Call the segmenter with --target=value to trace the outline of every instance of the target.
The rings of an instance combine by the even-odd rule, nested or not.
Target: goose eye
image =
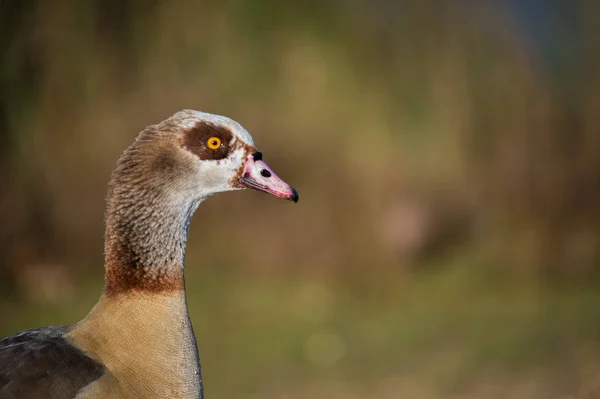
[[[207,145],[209,149],[216,150],[220,148],[222,142],[221,141],[218,137],[212,137],[208,139],[207,144]]]

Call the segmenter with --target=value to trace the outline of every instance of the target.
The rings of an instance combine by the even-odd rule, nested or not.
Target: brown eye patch
[[[201,121],[191,128],[185,131],[182,144],[186,149],[195,154],[202,160],[221,160],[228,156],[233,135],[231,131],[224,127],[215,125]],[[216,149],[209,148],[209,141],[213,138],[218,138],[221,142],[220,146]]]

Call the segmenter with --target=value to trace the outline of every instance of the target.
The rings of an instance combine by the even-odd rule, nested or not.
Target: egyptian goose
[[[197,345],[187,309],[184,279],[184,257],[190,219],[200,203],[212,194],[245,188],[250,188],[297,202],[298,193],[274,173],[263,160],[249,133],[238,123],[226,117],[185,109],[158,124],[145,128],[130,147],[122,154],[110,181],[105,218],[105,287],[97,304],[83,320],[71,326],[49,327],[24,331],[0,340],[0,398],[203,398],[203,389]]]

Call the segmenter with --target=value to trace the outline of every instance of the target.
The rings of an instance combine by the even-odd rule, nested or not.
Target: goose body
[[[203,398],[203,390],[197,346],[187,308],[183,269],[188,228],[193,213],[203,200],[216,193],[246,188],[251,188],[297,202],[298,193],[275,174],[264,162],[249,133],[238,123],[228,118],[186,109],[156,125],[149,126],[140,133],[134,143],[123,153],[112,176],[107,199],[105,222],[105,286],[99,301],[85,318],[72,326],[50,327],[24,331],[0,340],[0,398]]]

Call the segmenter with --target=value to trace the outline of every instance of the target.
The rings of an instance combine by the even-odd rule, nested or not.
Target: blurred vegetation
[[[600,398],[600,185],[600,5],[593,1],[515,1],[386,0],[281,2],[275,1],[78,1],[3,0],[0,9],[0,335],[46,324],[69,324],[83,317],[100,295],[102,279],[103,204],[108,177],[118,157],[143,127],[161,121],[180,109],[190,108],[231,116],[250,130],[270,165],[301,193],[297,207],[253,193],[223,195],[202,204],[193,220],[186,267],[190,307],[202,357],[207,390],[213,398],[400,398]]]

